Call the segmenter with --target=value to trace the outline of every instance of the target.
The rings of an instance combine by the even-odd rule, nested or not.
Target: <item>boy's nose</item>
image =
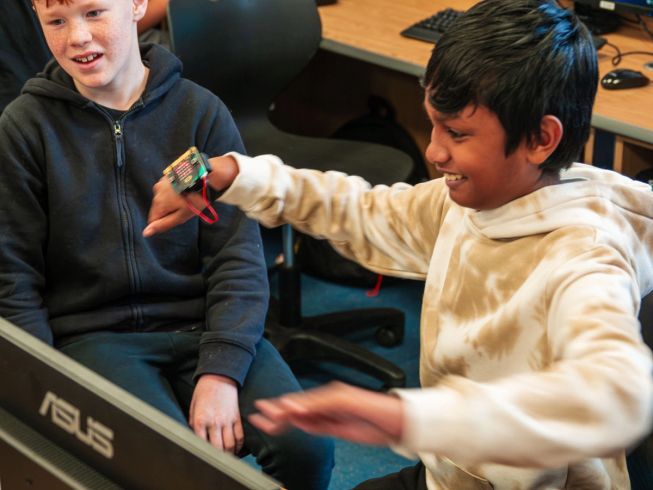
[[[436,139],[432,137],[426,150],[425,153],[426,160],[433,165],[437,165],[447,163],[450,158],[449,152],[444,145],[438,143]]]
[[[82,46],[86,44],[91,41],[92,37],[91,33],[87,26],[85,22],[79,21],[78,22],[72,21],[69,25],[69,40],[70,44],[77,46]]]

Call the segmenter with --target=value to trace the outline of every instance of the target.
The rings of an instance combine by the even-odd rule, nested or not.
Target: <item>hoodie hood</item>
[[[494,210],[473,212],[468,213],[469,225],[488,238],[496,240],[517,238],[530,235],[543,234],[565,227],[589,226],[597,230],[597,240],[617,248],[638,272],[639,283],[643,294],[653,289],[652,279],[653,275],[653,191],[650,185],[633,180],[618,173],[582,164],[575,164],[570,168],[562,172],[560,184],[545,187]]]
[[[141,98],[142,102],[146,104],[166,93],[181,77],[182,65],[180,61],[163,47],[155,44],[143,44],[140,49],[143,62],[150,69],[150,73],[145,90]],[[22,93],[64,100],[79,107],[83,107],[94,103],[77,92],[72,77],[62,69],[54,58],[46,66],[43,71],[34,78],[28,80],[22,89]]]

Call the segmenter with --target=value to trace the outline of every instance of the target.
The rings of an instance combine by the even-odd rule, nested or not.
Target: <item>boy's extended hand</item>
[[[153,191],[154,194],[148,216],[148,224],[143,231],[143,237],[149,237],[159,233],[164,232],[191,219],[195,215],[188,206],[187,199],[199,210],[203,210],[205,205],[200,196],[195,194],[181,195],[174,190],[167,177],[163,176],[154,186]]]
[[[153,186],[153,198],[148,217],[148,224],[143,231],[143,236],[148,237],[164,232],[187,221],[195,216],[188,206],[189,201],[197,210],[203,210],[206,206],[199,194],[186,194],[182,196],[176,193],[168,179],[164,176]],[[209,163],[213,169],[208,176],[208,183],[214,190],[221,190],[229,187],[238,174],[239,170],[235,159],[229,156],[209,158]]]
[[[215,447],[233,454],[237,454],[243,446],[244,434],[240,414],[238,400],[238,389],[235,381],[224,376],[211,374],[204,374],[199,378],[192,397],[189,416],[189,424],[196,434],[203,439],[209,442]]]
[[[253,425],[266,432],[274,435],[282,432],[293,426],[310,433],[332,436],[359,443],[378,445],[396,444],[402,438],[403,412],[403,402],[399,397],[365,390],[334,381],[326,386],[300,393],[294,393],[274,399],[258,400],[256,406],[260,412],[249,416],[249,420]]]

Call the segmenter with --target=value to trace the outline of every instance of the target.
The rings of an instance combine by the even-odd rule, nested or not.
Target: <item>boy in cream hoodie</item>
[[[421,323],[420,389],[397,390],[390,394],[375,393],[337,383],[304,393],[258,402],[259,413],[250,420],[267,432],[278,433],[293,425],[308,431],[373,444],[385,444],[420,456],[420,463],[399,473],[360,484],[360,489],[626,489],[630,487],[624,453],[650,429],[652,406],[651,354],[642,342],[637,315],[641,297],[653,290],[653,194],[650,187],[609,171],[573,163],[587,139],[598,77],[595,52],[588,32],[573,14],[546,0],[484,0],[464,14],[437,45],[426,69],[424,107],[434,127],[426,157],[445,177],[418,185],[370,186],[360,178],[287,167],[274,156],[250,158],[236,154],[214,159],[207,183],[224,192],[219,199],[238,206],[268,227],[289,223],[304,232],[329,239],[342,254],[379,273],[426,280]],[[192,216],[185,199],[200,207],[202,199],[196,195],[177,196],[165,179],[158,182],[145,236],[164,231]]]

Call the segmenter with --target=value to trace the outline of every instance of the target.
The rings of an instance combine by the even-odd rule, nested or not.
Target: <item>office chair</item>
[[[413,162],[405,153],[383,145],[325,138],[316,138],[287,133],[274,126],[268,118],[268,112],[276,97],[305,67],[317,51],[321,38],[321,22],[314,0],[170,0],[168,14],[173,50],[184,63],[184,76],[213,91],[225,102],[232,112],[248,152],[252,155],[270,153],[278,155],[288,164],[298,167],[322,170],[336,170],[361,176],[373,184],[389,184],[406,180],[411,173]],[[279,268],[279,299],[272,302],[266,325],[266,336],[287,360],[330,361],[354,368],[382,381],[384,388],[405,386],[405,375],[401,369],[381,357],[339,337],[343,333],[375,327],[377,339],[383,346],[396,345],[403,340],[404,316],[400,310],[392,308],[369,308],[309,317],[302,317],[300,274],[294,259],[292,227],[284,226],[282,230],[284,261]]]
[[[647,436],[639,445],[628,454],[627,461],[630,477],[632,490],[648,490],[653,489],[653,433]],[[639,316],[644,340],[649,347],[653,349],[653,292],[643,298]]]

